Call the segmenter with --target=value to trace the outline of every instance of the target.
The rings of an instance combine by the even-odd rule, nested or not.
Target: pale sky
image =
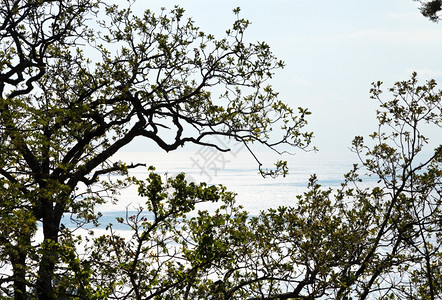
[[[396,81],[409,79],[412,71],[417,71],[422,82],[433,77],[442,85],[442,24],[434,23],[420,15],[417,2],[410,0],[372,0],[368,1],[346,0],[247,0],[240,1],[222,0],[203,1],[199,0],[139,0],[135,8],[156,11],[162,6],[170,8],[177,4],[186,10],[186,16],[194,19],[197,26],[207,33],[214,33],[216,37],[222,38],[225,30],[229,28],[235,19],[232,8],[241,7],[241,16],[251,21],[251,25],[245,35],[248,41],[266,41],[278,57],[286,62],[286,68],[277,72],[271,84],[280,94],[282,100],[294,107],[308,107],[313,113],[310,119],[309,129],[315,132],[314,144],[322,151],[342,152],[347,150],[354,135],[367,135],[376,129],[375,110],[378,104],[369,98],[369,90],[373,81],[383,81],[385,91]],[[145,150],[135,144],[127,150]]]

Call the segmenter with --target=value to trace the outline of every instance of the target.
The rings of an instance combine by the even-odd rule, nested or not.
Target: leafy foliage
[[[423,1],[417,0],[413,0],[415,1],[419,1],[421,4],[420,10],[422,14],[422,15],[430,19],[430,20],[434,22],[438,22],[440,19],[439,13],[442,9],[442,1],[440,0]]]
[[[340,188],[336,190],[322,188],[316,176],[312,175],[306,193],[298,196],[295,206],[264,210],[257,216],[251,216],[234,202],[233,196],[222,187],[188,184],[182,174],[163,183],[159,175],[152,172],[147,181],[134,181],[139,187],[139,195],[146,198],[146,206],[134,215],[118,220],[132,230],[126,239],[109,228],[110,235],[98,237],[90,250],[98,268],[92,274],[94,286],[107,289],[109,298],[158,299],[162,298],[195,299],[369,299],[376,298],[399,299],[440,299],[442,293],[441,268],[442,149],[440,144],[433,152],[426,149],[429,141],[422,131],[428,124],[441,128],[441,92],[435,90],[436,84],[432,79],[424,85],[418,85],[415,73],[410,80],[396,83],[390,90],[394,98],[383,102],[380,82],[373,84],[372,97],[381,103],[378,113],[379,129],[370,136],[372,146],[367,145],[362,137],[355,137],[352,149],[359,155],[361,163],[348,172]],[[221,201],[219,208],[212,212],[202,210],[189,215],[198,201]],[[365,172],[376,180],[374,184],[364,184],[359,172]]]
[[[149,138],[167,152],[191,142],[228,152],[213,137],[225,136],[246,144],[261,143],[276,151],[285,145],[305,149],[313,134],[303,131],[309,111],[301,108],[296,111],[284,104],[266,82],[283,63],[277,60],[266,43],[245,44],[243,36],[249,22],[238,17],[223,39],[201,32],[191,20],[184,20],[184,11],[177,7],[170,12],[134,14],[130,10],[92,0],[59,1],[5,0],[0,8],[0,196],[2,200],[0,214],[0,298],[32,299],[72,298],[95,299],[343,299],[358,298],[439,299],[442,293],[441,214],[442,144],[428,151],[430,139],[423,133],[426,127],[440,129],[442,117],[441,93],[432,79],[420,86],[414,73],[409,81],[398,82],[391,90],[392,99],[384,102],[380,82],[372,84],[371,97],[381,102],[378,114],[379,127],[368,143],[361,137],[354,138],[353,149],[361,159],[347,175],[339,190],[323,189],[313,174],[305,194],[298,196],[295,206],[271,209],[252,216],[235,204],[234,195],[223,187],[187,182],[183,174],[164,179],[151,168],[147,181],[130,177],[124,180],[111,179],[111,175],[127,176],[129,170],[140,165],[110,162],[114,154],[137,137]],[[88,223],[98,224],[100,213],[95,211],[97,204],[118,200],[118,190],[132,184],[146,203],[137,212],[117,219],[130,232],[118,231],[110,224],[103,236],[79,236],[61,222],[63,215],[70,215],[80,227]],[[368,188],[361,183],[361,171],[379,181]],[[280,161],[269,175],[286,174],[286,164]],[[216,211],[200,210],[200,204],[218,202]],[[281,128],[279,138],[271,130]]]
[[[61,222],[62,216],[71,214],[78,224],[97,223],[100,215],[95,209],[96,205],[108,201],[114,201],[119,189],[128,183],[120,181],[111,181],[106,177],[117,174],[121,175],[139,165],[111,161],[111,156],[138,137],[149,139],[167,152],[189,143],[216,148],[221,151],[230,151],[213,138],[220,135],[246,144],[261,143],[276,151],[282,146],[307,148],[313,134],[303,131],[309,112],[305,109],[293,110],[278,99],[278,94],[267,83],[276,69],[283,67],[283,62],[277,60],[266,43],[245,44],[243,35],[250,22],[239,17],[239,9],[235,10],[236,20],[224,38],[218,39],[201,31],[191,19],[185,19],[184,10],[178,7],[169,12],[162,10],[158,15],[148,10],[136,15],[130,9],[108,4],[100,0],[49,1],[31,0],[4,0],[0,7],[0,174],[2,206],[0,225],[1,246],[0,253],[5,268],[12,271],[1,275],[0,282],[1,294],[25,300],[29,291],[35,291],[35,298],[53,299],[63,295],[70,281],[66,273],[76,270],[76,279],[86,278],[93,268],[79,263],[76,253],[76,238]],[[281,162],[271,175],[286,172],[285,164]],[[40,224],[44,240],[34,240]],[[277,133],[272,133],[272,128],[283,128]],[[89,293],[85,283],[83,295]]]

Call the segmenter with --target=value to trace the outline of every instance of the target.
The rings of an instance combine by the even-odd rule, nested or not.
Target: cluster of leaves
[[[419,1],[421,4],[420,10],[423,16],[427,17],[428,18],[432,21],[437,23],[440,19],[439,13],[442,9],[442,1],[440,0],[423,1],[421,0],[413,0],[415,1]]]
[[[362,137],[356,137],[353,143],[354,151],[360,156],[361,164],[350,171],[339,189],[322,188],[315,175],[311,176],[307,191],[298,197],[295,205],[262,211],[258,216],[251,216],[234,202],[234,196],[222,187],[188,184],[182,174],[163,183],[159,174],[151,173],[147,181],[132,180],[139,188],[139,194],[147,199],[146,206],[135,214],[119,221],[132,229],[125,237],[110,229],[110,234],[96,238],[87,262],[97,266],[91,276],[95,287],[106,289],[108,298],[121,299],[327,299],[370,299],[374,297],[394,299],[441,299],[442,291],[442,144],[432,151],[425,150],[428,140],[420,130],[428,123],[437,128],[441,128],[442,112],[441,92],[435,90],[436,85],[433,80],[419,87],[415,73],[410,80],[397,83],[390,91],[394,98],[386,103],[381,100],[381,83],[373,83],[372,97],[382,102],[378,112],[379,130],[371,135],[372,146],[366,145]],[[215,211],[200,210],[195,214],[195,203],[220,200],[221,204]],[[358,174],[363,170],[378,182],[366,185]]]

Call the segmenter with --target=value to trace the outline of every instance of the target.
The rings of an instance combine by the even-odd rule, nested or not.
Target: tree
[[[440,0],[423,1],[417,0],[413,0],[415,1],[419,1],[421,4],[420,10],[423,16],[428,17],[431,21],[435,22],[439,22],[440,18],[438,14],[442,9],[442,1]]]
[[[430,139],[424,135],[427,125],[440,129],[442,120],[442,92],[437,90],[435,81],[431,80],[422,86],[418,84],[417,75],[413,74],[410,80],[398,82],[390,89],[392,100],[382,100],[381,82],[373,83],[372,98],[380,101],[380,109],[377,113],[380,128],[369,137],[373,145],[368,145],[361,136],[353,139],[353,150],[359,157],[361,163],[348,172],[340,189],[321,188],[316,176],[312,175],[306,193],[298,196],[295,206],[264,210],[257,216],[251,216],[234,202],[233,195],[221,187],[188,184],[182,174],[163,183],[160,175],[152,172],[147,181],[132,181],[139,186],[139,195],[146,198],[146,205],[135,214],[118,220],[132,229],[133,234],[125,239],[110,228],[108,234],[96,239],[89,249],[88,263],[93,267],[89,283],[113,299],[374,299],[442,299],[442,144],[431,150]],[[221,201],[221,206],[213,212],[202,210],[195,216],[186,216],[199,201]],[[361,171],[372,177],[368,186],[360,176]]]
[[[100,0],[49,1],[29,0],[3,0],[0,9],[0,190],[2,204],[0,224],[0,252],[3,271],[0,280],[1,297],[54,299],[72,290],[80,291],[89,298],[100,297],[100,291],[94,294],[86,283],[95,267],[79,259],[76,250],[77,237],[60,222],[64,214],[71,214],[79,225],[98,221],[99,215],[93,208],[98,204],[112,200],[124,182],[107,180],[106,175],[123,174],[139,164],[111,163],[110,159],[120,149],[138,137],[152,140],[162,149],[169,152],[189,143],[216,148],[221,151],[228,151],[212,137],[224,136],[245,144],[261,143],[276,151],[284,151],[279,146],[307,148],[313,134],[303,131],[309,111],[303,109],[293,110],[278,99],[278,94],[266,83],[276,69],[283,67],[283,63],[275,58],[266,42],[245,44],[243,34],[250,22],[238,17],[223,39],[204,33],[189,19],[185,20],[183,9],[177,7],[168,13],[163,9],[158,15],[148,10],[140,15],[134,15],[130,8],[123,9]],[[285,164],[280,162],[270,175],[286,172]],[[280,138],[271,132],[272,128],[282,128]],[[41,242],[35,238],[40,227],[43,235]],[[184,213],[188,208],[178,206]]]

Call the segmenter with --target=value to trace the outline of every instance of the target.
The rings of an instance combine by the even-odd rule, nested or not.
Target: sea
[[[325,188],[338,189],[344,178],[344,174],[350,171],[355,163],[360,163],[357,156],[349,150],[345,153],[301,151],[291,155],[279,155],[274,152],[265,151],[252,154],[244,149],[228,152],[221,152],[212,148],[202,147],[194,151],[156,152],[121,152],[114,156],[112,161],[121,161],[127,163],[143,163],[147,167],[139,167],[131,171],[130,175],[142,179],[147,178],[149,173],[148,166],[154,166],[156,172],[165,179],[183,172],[186,174],[186,181],[203,182],[209,185],[223,185],[230,191],[236,193],[236,203],[248,211],[251,216],[258,215],[260,211],[281,206],[288,206],[295,205],[297,201],[296,196],[304,193],[307,189],[308,182],[312,174],[316,174],[319,183]],[[117,203],[108,203],[98,206],[96,210],[102,214],[100,221],[102,227],[110,223],[118,226],[115,221],[115,217],[124,217],[127,213],[131,214],[144,205],[146,200],[138,196],[137,188],[133,186],[120,191]],[[259,172],[259,162],[264,170],[272,168],[277,160],[284,160],[288,162],[289,173],[285,176],[281,176],[274,178],[262,176]],[[219,204],[205,203],[200,209],[214,210]],[[375,179],[365,176],[363,184],[370,185]]]

